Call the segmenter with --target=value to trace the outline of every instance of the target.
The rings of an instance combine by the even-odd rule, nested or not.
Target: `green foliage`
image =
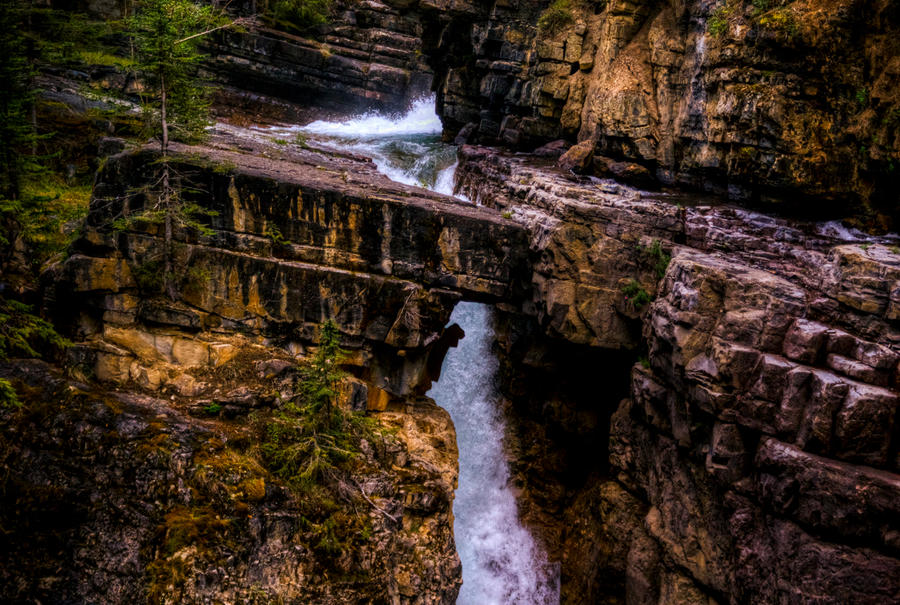
[[[0,408],[20,408],[22,404],[18,397],[16,390],[8,380],[0,378]]]
[[[769,29],[783,32],[789,40],[795,38],[800,34],[800,28],[793,11],[788,7],[779,7],[768,12],[761,16],[759,20],[760,25]]]
[[[272,6],[265,13],[264,18],[272,24],[288,30],[303,31],[313,27],[327,23],[330,17],[332,6],[332,0],[276,0]]]
[[[279,246],[284,245],[286,241],[282,233],[279,228],[275,225],[269,225],[266,229],[265,233],[275,245]]]
[[[862,87],[857,89],[854,96],[856,102],[860,109],[863,109],[868,106],[869,102],[869,92],[866,87]]]
[[[0,27],[3,34],[0,38],[0,122],[0,199],[11,201],[20,200],[23,180],[26,174],[36,168],[33,150],[37,135],[31,117],[35,94],[33,83],[34,72],[28,51],[34,47],[24,36],[26,14],[20,2],[2,2],[0,6]],[[3,215],[8,218],[9,207]]]
[[[121,33],[124,22],[115,20],[93,20],[83,13],[71,10],[60,10],[34,6],[28,9],[28,20],[31,26],[28,36],[37,54],[44,60],[55,65],[69,66],[78,68],[84,65],[100,65],[127,68],[131,63],[130,59],[120,54],[123,50],[118,37]]]
[[[646,369],[650,369],[651,365],[649,359],[646,355],[643,355],[638,358],[638,360],[642,367]]]
[[[159,260],[149,260],[130,267],[132,275],[139,289],[146,294],[158,294],[162,292],[164,285],[164,270],[163,263]]]
[[[31,306],[12,300],[5,300],[0,297],[0,359],[5,359],[11,357],[41,357],[42,353],[49,352],[69,346],[69,342],[58,334],[50,323],[37,316]]]
[[[18,214],[21,235],[29,248],[31,261],[34,267],[39,267],[50,258],[64,251],[77,235],[77,227],[88,214],[92,185],[87,182],[68,184],[59,175],[45,175],[28,179],[23,187],[22,194],[23,203]]]
[[[729,24],[729,19],[733,12],[733,8],[726,6],[720,6],[713,11],[707,22],[707,32],[714,37],[719,37],[728,32]]]
[[[218,403],[211,403],[203,408],[204,413],[211,415],[217,415],[222,409],[222,405]]]
[[[81,61],[89,65],[95,65],[111,67],[118,67],[126,70],[131,68],[135,64],[132,59],[114,54],[104,50],[94,50],[82,49],[78,51],[78,56]]]
[[[346,414],[335,405],[336,385],[344,376],[339,364],[343,354],[339,346],[339,333],[335,323],[329,319],[320,326],[320,345],[309,364],[300,369],[299,397],[295,400],[287,402],[273,416],[264,430],[264,439],[260,449],[267,467],[275,474],[296,488],[303,488],[318,483],[334,474],[336,467],[352,456],[351,425]]]
[[[671,260],[671,255],[663,250],[661,242],[655,239],[649,247],[645,247],[638,244],[636,247],[639,253],[645,256],[646,259],[652,266],[658,280],[663,278]]]
[[[209,111],[209,88],[203,85],[198,76],[199,63],[205,58],[197,49],[203,37],[216,30],[234,25],[208,6],[202,6],[189,0],[144,0],[135,16],[129,20],[129,31],[137,53],[136,70],[148,83],[147,92],[143,95],[142,104],[149,128],[160,142],[159,178],[141,192],[149,202],[139,214],[119,218],[113,226],[117,228],[130,228],[137,222],[162,225],[165,239],[163,277],[167,294],[174,299],[176,294],[173,282],[172,253],[175,228],[188,228],[204,236],[213,233],[202,220],[214,213],[186,199],[168,155],[169,138],[192,142],[203,138],[211,121]]]
[[[767,11],[771,8],[772,4],[772,0],[752,0],[753,10],[753,15],[758,15]]]
[[[129,32],[134,41],[136,56],[135,70],[145,77],[149,86],[142,99],[145,117],[152,132],[158,135],[163,127],[161,121],[164,108],[173,139],[193,142],[202,139],[209,124],[210,90],[199,77],[198,68],[205,56],[199,52],[198,46],[202,39],[202,33],[222,24],[209,5],[203,6],[187,0],[143,0],[137,13],[129,22]]]
[[[198,296],[204,292],[212,276],[209,270],[204,266],[193,265],[182,272],[182,289],[187,293]]]
[[[502,213],[502,217],[505,219],[512,219],[513,217],[513,213],[510,211],[505,211]]]
[[[633,279],[631,279],[622,289],[626,301],[636,309],[640,309],[650,303],[652,299],[648,292],[642,287],[640,283]]]
[[[572,3],[572,0],[554,0],[547,9],[543,11],[538,20],[538,28],[541,33],[551,36],[554,35],[573,23],[575,19]]]

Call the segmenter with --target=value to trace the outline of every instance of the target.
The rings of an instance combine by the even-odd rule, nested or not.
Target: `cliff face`
[[[253,368],[272,368],[273,348],[243,350],[241,359],[221,364],[209,378],[220,390],[241,389],[236,401],[225,403],[226,395],[212,396],[226,407],[222,415],[202,411],[213,403],[127,384],[112,390],[67,379],[45,364],[19,360],[0,369],[0,374],[15,384],[24,404],[22,410],[0,410],[0,439],[4,473],[0,481],[2,565],[0,595],[5,602],[86,603],[270,603],[274,602],[357,603],[454,603],[459,586],[460,568],[453,541],[450,509],[456,478],[455,434],[448,415],[428,401],[379,416],[379,421],[389,432],[368,444],[352,480],[367,497],[329,501],[313,491],[298,495],[260,466],[257,450],[259,438],[246,414],[265,411],[273,380]],[[282,390],[288,382],[283,366],[278,381]]]
[[[455,301],[466,298],[498,303],[503,316],[498,335],[510,429],[508,445],[526,519],[537,527],[562,571],[564,602],[695,603],[900,602],[898,364],[900,360],[900,258],[893,240],[871,245],[842,240],[830,228],[574,176],[547,161],[467,146],[461,152],[459,187],[470,196],[515,218],[389,182],[361,157],[289,145],[279,148],[224,130],[206,147],[176,147],[176,171],[190,184],[190,200],[211,211],[211,236],[179,229],[175,236],[177,300],[161,295],[162,233],[153,223],[111,228],[123,210],[144,207],[140,186],[152,179],[154,154],[136,149],[112,158],[99,175],[89,223],[66,260],[47,274],[49,308],[77,341],[70,354],[73,380],[36,365],[2,370],[31,394],[25,413],[3,412],[5,476],[3,526],[22,524],[6,549],[9,596],[57,594],[63,583],[99,600],[132,600],[149,585],[188,603],[224,593],[246,600],[452,602],[461,576],[450,536],[455,442],[448,416],[423,397],[448,344],[441,334]],[[544,3],[391,0],[342,4],[340,22],[308,39],[266,29],[216,39],[211,70],[236,87],[303,100],[398,109],[433,83],[447,133],[525,150],[562,136],[567,162],[590,174],[611,170],[652,183],[684,184],[752,203],[789,199],[810,215],[868,213],[868,224],[885,226],[896,209],[898,134],[897,8],[889,2],[831,3],[559,3],[555,26],[538,27]],[[263,471],[242,463],[249,412],[275,410],[285,364],[318,344],[318,323],[334,317],[350,352],[341,405],[373,413],[396,437],[373,447],[355,480],[370,501],[374,542],[345,549],[336,569],[325,567],[316,536],[304,532],[298,500]],[[87,579],[95,568],[115,569],[92,586]],[[30,506],[41,524],[21,521]]]
[[[657,184],[681,186],[722,195],[746,205],[773,204],[775,209],[812,216],[853,217],[873,229],[891,228],[896,217],[896,192],[900,179],[900,19],[896,4],[887,0],[710,2],[565,1],[533,3],[522,0],[442,2],[393,0],[385,2],[344,1],[336,5],[332,24],[303,37],[260,26],[245,34],[224,34],[209,43],[213,56],[208,66],[218,80],[242,90],[274,95],[303,105],[318,104],[328,108],[402,110],[413,99],[435,90],[448,137],[462,130],[469,141],[530,150],[555,139],[581,144],[577,164],[588,173],[607,174],[610,161],[634,162]],[[247,3],[233,8],[249,15],[255,7]]]
[[[508,330],[500,338],[514,376],[504,386],[516,424],[511,441],[526,502],[557,512],[548,517],[531,513],[563,566],[564,601],[585,602],[611,593],[631,603],[787,602],[880,603],[900,599],[900,563],[895,520],[900,489],[897,412],[900,329],[897,302],[900,255],[892,244],[854,245],[832,238],[824,225],[793,223],[730,207],[680,207],[621,185],[581,181],[536,165],[527,159],[465,147],[458,179],[467,194],[506,210],[531,227],[535,266],[532,315],[538,331]],[[560,338],[597,350],[592,367],[572,365],[553,394],[538,394],[516,386],[515,366],[526,377],[574,355],[571,345],[548,348]],[[632,368],[630,384],[623,384],[618,359],[599,356],[599,349],[631,349],[644,358]],[[610,445],[589,447],[591,433]]]
[[[662,184],[682,184],[748,203],[782,202],[781,206],[808,214],[845,216],[874,210],[892,218],[896,212],[897,163],[900,156],[898,78],[900,15],[891,2],[794,2],[661,3],[615,1],[555,3],[544,15],[555,16],[556,27],[537,28],[539,8],[528,2],[497,3],[472,29],[472,56],[466,65],[452,66],[443,80],[438,79],[439,107],[448,128],[455,131],[469,122],[477,126],[477,140],[529,149],[556,137],[584,143],[597,155],[636,162],[649,169]],[[604,170],[603,161],[586,170]]]
[[[449,415],[424,396],[448,346],[441,337],[450,312],[461,296],[491,300],[516,296],[514,284],[527,254],[527,231],[496,213],[388,181],[364,158],[295,145],[262,144],[242,131],[225,131],[204,147],[173,146],[171,168],[189,200],[209,212],[209,233],[178,227],[172,240],[174,300],[164,293],[161,261],[165,248],[163,229],[153,222],[115,223],[149,203],[144,185],[157,177],[157,154],[137,148],[110,157],[99,173],[86,226],[67,257],[45,275],[48,309],[75,343],[68,351],[68,379],[46,365],[18,361],[0,369],[22,395],[24,408],[0,410],[3,580],[0,598],[7,600],[186,603],[191,602],[454,603],[462,573],[453,540],[451,505],[457,479],[456,437]],[[314,485],[300,494],[264,462],[272,429],[259,424],[282,413],[299,391],[297,365],[320,341],[319,323],[333,318],[348,352],[336,402],[344,409],[367,413],[376,426],[353,444],[352,470],[326,492]]]

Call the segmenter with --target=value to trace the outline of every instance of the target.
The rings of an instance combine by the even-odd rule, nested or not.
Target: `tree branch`
[[[207,35],[216,31],[232,27],[238,27],[255,23],[255,17],[242,17],[233,21],[192,35],[181,39],[174,42],[174,45],[178,45],[195,38]]]

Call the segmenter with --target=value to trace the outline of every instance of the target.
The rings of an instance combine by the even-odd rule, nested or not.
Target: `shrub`
[[[626,301],[635,308],[639,310],[651,302],[651,295],[642,287],[640,283],[633,279],[631,279],[622,289]]]
[[[308,490],[315,485],[339,479],[342,468],[358,451],[358,442],[365,436],[366,424],[363,418],[347,413],[336,405],[337,385],[346,375],[340,368],[340,362],[345,354],[339,346],[339,332],[335,323],[329,319],[320,326],[320,346],[310,362],[301,368],[297,397],[285,403],[262,427],[263,437],[260,449],[266,466],[277,476],[293,487],[303,491]]]
[[[637,246],[638,252],[645,255],[646,259],[653,267],[657,279],[663,278],[671,260],[671,255],[667,253],[663,250],[661,242],[655,239],[649,247],[644,247],[639,244]]]
[[[162,293],[164,286],[164,267],[161,260],[149,260],[136,265],[131,266],[131,271],[136,283],[138,287],[143,293],[152,295]]]
[[[732,9],[726,6],[722,6],[715,9],[707,21],[707,30],[709,34],[715,37],[719,37],[728,31],[729,23],[729,19],[732,13]]]
[[[752,0],[753,10],[754,15],[758,15],[767,11],[771,8],[772,0]]]
[[[791,9],[782,7],[768,12],[759,19],[759,24],[772,30],[781,31],[790,39],[797,37],[800,33],[799,26]]]
[[[291,30],[302,31],[328,22],[331,10],[332,0],[279,0],[274,3],[264,17],[275,25]]]
[[[51,324],[34,314],[32,307],[19,302],[0,298],[0,359],[5,359],[9,357],[29,357],[33,358],[42,357],[41,353],[56,349],[61,349],[68,346],[69,342],[57,333]]]
[[[18,408],[22,405],[18,397],[16,390],[8,380],[0,378],[0,408]]]
[[[553,35],[574,22],[574,14],[572,9],[571,0],[554,0],[547,9],[543,11],[538,20],[538,28],[540,32],[549,35]]]

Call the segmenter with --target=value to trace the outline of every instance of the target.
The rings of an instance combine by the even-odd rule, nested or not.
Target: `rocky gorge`
[[[166,296],[158,280],[165,235],[158,224],[115,222],[150,203],[142,188],[154,177],[155,148],[106,138],[85,224],[65,256],[42,273],[42,306],[72,342],[61,368],[35,361],[8,361],[1,370],[31,404],[3,414],[3,598],[15,602],[320,602],[453,603],[462,577],[452,525],[459,453],[451,417],[426,396],[459,332],[447,327],[456,303],[473,300],[492,306],[505,449],[520,516],[558,570],[560,603],[900,603],[900,390],[900,239],[896,235],[896,164],[899,160],[897,8],[887,2],[553,3],[398,0],[337,3],[332,24],[304,36],[260,26],[214,38],[205,69],[227,87],[219,112],[244,121],[296,119],[310,111],[309,93],[330,111],[366,108],[396,111],[432,88],[446,137],[459,145],[454,189],[470,202],[388,180],[367,157],[317,139],[275,140],[234,120],[216,125],[203,145],[172,144],[173,164],[190,202],[207,211],[207,231],[178,229],[174,236],[177,296]],[[322,321],[334,320],[346,351],[339,405],[369,415],[382,429],[364,442],[350,488],[327,517],[348,531],[332,535],[308,520],[304,500],[257,463],[252,419],[293,396],[297,362],[322,346]],[[90,3],[84,8],[107,16],[118,8]]]

